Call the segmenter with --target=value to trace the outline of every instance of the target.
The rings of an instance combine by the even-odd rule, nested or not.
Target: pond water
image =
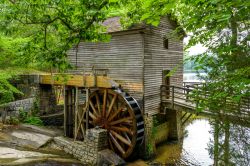
[[[250,166],[250,129],[242,126],[230,124],[225,127],[225,123],[210,121],[206,119],[196,119],[186,127],[184,132],[185,134],[183,141],[180,143],[173,142],[161,144],[157,146],[157,154],[154,160],[155,162],[170,165],[200,166],[221,165],[230,165]]]
[[[38,162],[27,164],[22,165],[24,166],[83,166],[82,164],[78,163],[63,162],[55,161],[46,161],[42,162]]]

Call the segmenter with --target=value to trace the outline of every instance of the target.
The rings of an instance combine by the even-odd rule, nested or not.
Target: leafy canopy
[[[67,51],[74,46],[78,45],[80,41],[93,41],[106,40],[107,36],[104,34],[105,30],[100,23],[108,17],[109,8],[116,8],[124,3],[126,1],[108,0],[44,0],[40,1],[32,0],[24,0],[20,1],[10,0],[4,0],[0,2],[1,13],[0,20],[0,32],[13,38],[21,38],[22,43],[19,47],[19,54],[24,59],[31,62],[32,65],[47,70],[57,69],[58,72],[67,70],[69,66],[67,62]],[[21,59],[18,56],[18,61]]]
[[[14,75],[26,72],[31,69],[55,72],[65,72],[70,66],[67,60],[67,51],[71,48],[78,45],[80,41],[90,41],[107,40],[108,36],[105,33],[105,29],[100,23],[108,17],[111,9],[115,9],[122,5],[128,4],[131,1],[123,0],[119,1],[115,0],[43,0],[39,1],[35,0],[24,0],[20,1],[14,0],[0,0],[0,71],[1,69],[0,78],[0,102],[6,102],[12,100],[15,94],[20,93],[8,82]]]
[[[206,100],[202,99],[200,102],[200,106],[199,111],[208,108],[217,112],[220,110],[229,111],[236,111],[229,106],[224,102],[228,100],[231,102],[238,103],[245,97],[250,97],[250,68],[249,35],[250,23],[249,19],[250,1],[236,0],[231,1],[227,0],[196,0],[192,1],[188,0],[148,0],[146,1],[141,1],[141,10],[139,10],[140,19],[148,22],[154,25],[159,25],[160,17],[167,14],[171,15],[173,19],[177,19],[180,26],[182,28],[189,34],[190,39],[186,48],[200,44],[208,48],[206,52],[197,56],[194,56],[190,59],[196,63],[196,71],[204,71],[208,74],[205,76],[199,76],[207,82],[202,92],[197,92],[197,97],[200,93],[211,92]]]

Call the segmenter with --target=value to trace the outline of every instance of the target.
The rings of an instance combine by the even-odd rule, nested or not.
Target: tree
[[[121,5],[127,4],[130,2],[125,0],[120,1],[116,0],[46,0],[42,1],[30,0],[24,0],[20,1],[14,0],[2,0],[0,4],[0,68],[1,72],[0,77],[1,81],[0,98],[5,95],[8,90],[9,84],[8,80],[12,78],[16,74],[8,74],[11,73],[21,73],[19,71],[27,72],[27,68],[46,71],[63,72],[70,68],[70,66],[67,60],[67,51],[73,47],[77,47],[80,41],[93,41],[106,40],[109,38],[105,33],[105,29],[100,23],[108,17],[111,9],[115,9]],[[14,91],[9,91],[12,95],[9,99],[13,99],[13,94]]]
[[[123,3],[123,1],[111,0],[77,0],[69,1],[63,0],[59,1],[55,0],[38,1],[32,0],[31,1],[25,0],[21,1],[9,0],[3,0],[0,4],[1,9],[0,24],[0,32],[4,32],[4,34],[13,37],[19,37],[28,39],[23,44],[22,52],[23,56],[33,60],[33,63],[39,63],[39,65],[45,65],[45,69],[49,70],[55,67],[59,72],[68,69],[67,56],[67,51],[74,46],[78,45],[80,41],[95,41],[108,39],[107,38],[104,27],[100,23],[107,18],[109,12],[109,8],[118,6]]]
[[[193,96],[194,100],[199,102],[198,111],[208,109],[221,117],[220,121],[225,132],[223,147],[224,151],[219,154],[218,148],[214,148],[214,157],[220,155],[221,162],[215,159],[214,165],[228,165],[235,162],[230,158],[229,149],[230,132],[231,125],[225,114],[231,114],[249,116],[242,104],[249,104],[250,92],[250,45],[249,41],[250,37],[250,19],[249,15],[250,7],[250,2],[242,0],[156,0],[148,0],[140,2],[140,9],[138,13],[141,17],[139,18],[153,25],[159,25],[160,17],[168,14],[174,19],[178,21],[181,27],[189,34],[190,40],[186,48],[188,48],[197,44],[201,44],[209,49],[204,53],[190,58],[197,64],[195,68],[197,72],[201,71],[205,71],[207,75],[200,75],[200,78],[206,81],[206,86],[203,86],[200,90],[194,91]],[[212,124],[218,135],[217,126],[218,121]],[[206,98],[200,98],[201,94],[206,94]],[[250,120],[246,120],[246,124],[250,124]],[[218,136],[215,136],[218,143]]]
[[[249,97],[250,71],[250,63],[249,37],[250,25],[249,18],[250,4],[248,1],[236,0],[232,1],[224,0],[217,0],[213,1],[209,0],[197,0],[193,1],[187,0],[161,0],[157,1],[153,0],[148,0],[141,3],[140,19],[155,25],[159,24],[160,17],[166,15],[171,15],[173,19],[176,19],[182,28],[189,34],[190,40],[186,48],[188,48],[197,44],[201,44],[208,48],[206,52],[197,56],[190,58],[200,65],[196,65],[196,70],[201,70],[206,72],[208,76],[202,77],[207,83],[206,89],[202,89],[205,91],[209,90],[210,94],[207,100],[200,104],[202,109],[207,108],[218,111],[222,109],[225,110],[225,100],[229,100],[238,104],[243,97]],[[223,104],[219,105],[218,106],[218,101]]]

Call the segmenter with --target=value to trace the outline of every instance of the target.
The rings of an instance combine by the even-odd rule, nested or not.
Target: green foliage
[[[21,122],[24,122],[25,120],[28,116],[28,112],[21,109],[19,111],[19,117],[18,117]]]
[[[1,12],[0,21],[0,32],[2,31],[6,35],[13,37],[20,37],[23,41],[18,47],[20,51],[19,54],[23,56],[24,59],[32,60],[32,65],[36,64],[36,67],[41,67],[45,70],[51,71],[56,69],[57,72],[62,72],[66,70],[70,67],[67,58],[67,51],[74,46],[77,47],[80,41],[104,41],[110,38],[104,33],[105,29],[101,24],[109,15],[110,9],[114,9],[129,2],[124,0],[120,1],[112,0],[92,0],[84,1],[80,0],[64,1],[57,1],[51,0],[45,1],[25,0],[12,2],[14,1],[4,0],[0,4]]]
[[[184,29],[190,38],[189,42],[186,48],[188,48],[197,44],[201,44],[208,48],[205,53],[192,57],[188,59],[196,64],[195,69],[198,72],[202,71],[207,73],[207,75],[200,75],[200,78],[206,81],[206,85],[199,90],[194,92],[193,98],[199,103],[198,110],[203,110],[208,108],[216,112],[223,110],[232,112],[236,109],[231,107],[226,103],[231,102],[237,104],[245,97],[250,97],[249,87],[250,81],[249,64],[250,60],[249,37],[249,32],[250,26],[249,17],[250,3],[247,1],[237,0],[233,1],[223,0],[217,0],[213,1],[207,0],[197,0],[193,1],[187,0],[164,0],[158,1],[152,0],[148,0],[141,3],[140,10],[141,19],[156,26],[159,22],[161,16],[168,15],[177,20],[180,26],[178,29]],[[207,99],[199,98],[200,94],[205,94],[208,90]]]
[[[40,99],[36,98],[33,104],[33,106],[30,113],[32,117],[33,116],[38,116],[40,111],[39,106],[39,100]]]
[[[9,124],[14,125],[18,125],[20,122],[18,118],[14,117],[10,117]]]
[[[24,123],[38,126],[43,126],[43,122],[42,121],[39,117],[30,116],[28,117],[24,120]]]
[[[115,0],[89,0],[85,1],[81,0],[61,1],[49,0],[45,1],[27,0],[18,1],[2,0],[0,2],[0,57],[0,103],[4,103],[13,100],[15,95],[20,92],[12,86],[8,82],[13,75],[8,72],[13,71],[17,74],[26,73],[31,69],[53,72],[64,72],[71,68],[67,58],[67,51],[73,47],[78,48],[79,42],[84,41],[106,41],[110,38],[105,33],[106,29],[102,26],[101,22],[111,15],[111,10],[115,10],[133,1],[131,0],[123,0],[119,1]],[[3,72],[5,76],[1,76]]]
[[[14,100],[15,96],[18,95],[22,95],[22,93],[12,85],[9,81],[10,79],[14,77],[12,73],[7,73],[3,72],[0,70],[1,74],[0,72],[0,104],[6,103]]]
[[[149,156],[152,155],[154,150],[153,149],[153,145],[149,143],[146,145],[146,152]]]
[[[53,72],[63,72],[70,68],[67,58],[67,51],[73,47],[78,47],[79,41],[105,41],[110,38],[105,33],[105,29],[101,24],[106,18],[111,16],[112,11],[123,8],[134,1],[126,0],[119,1],[115,0],[92,0],[84,1],[80,0],[66,1],[56,1],[52,0],[44,1],[27,0],[17,1],[2,0],[0,3],[0,65],[1,74],[3,73],[9,77],[9,71],[13,71],[17,74],[20,74],[19,69],[21,68],[25,69],[24,72],[27,72],[27,68],[29,68]],[[10,78],[7,78],[0,75],[0,103],[8,102],[14,99],[15,94],[20,93],[19,91],[9,84]],[[118,14],[122,12],[117,12]]]
[[[37,109],[34,109],[30,112],[28,112],[23,110],[19,110],[19,116],[18,118],[21,123],[23,123],[39,126],[43,126],[43,123],[41,119],[39,118],[37,113],[38,113]]]

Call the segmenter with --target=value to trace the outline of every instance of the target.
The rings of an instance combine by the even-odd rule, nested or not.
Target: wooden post
[[[67,91],[66,86],[63,87],[64,91],[64,134],[66,137],[66,129],[67,115],[67,99],[68,101],[67,96]]]
[[[78,117],[77,119],[78,115],[78,111],[79,99],[79,91],[78,87],[75,87],[75,118],[74,123],[75,121],[74,134],[74,138],[76,141],[77,133],[77,127]],[[81,125],[80,123],[79,125]]]
[[[190,90],[188,85],[185,87],[187,88],[186,91],[186,101],[188,101],[189,97],[189,92]]]
[[[85,132],[88,130],[88,126],[89,124],[88,125],[89,119],[89,110],[88,106],[89,102],[89,89],[86,89],[86,128]],[[85,134],[86,134],[87,133],[85,133]]]
[[[172,109],[174,109],[174,86],[172,86]]]

